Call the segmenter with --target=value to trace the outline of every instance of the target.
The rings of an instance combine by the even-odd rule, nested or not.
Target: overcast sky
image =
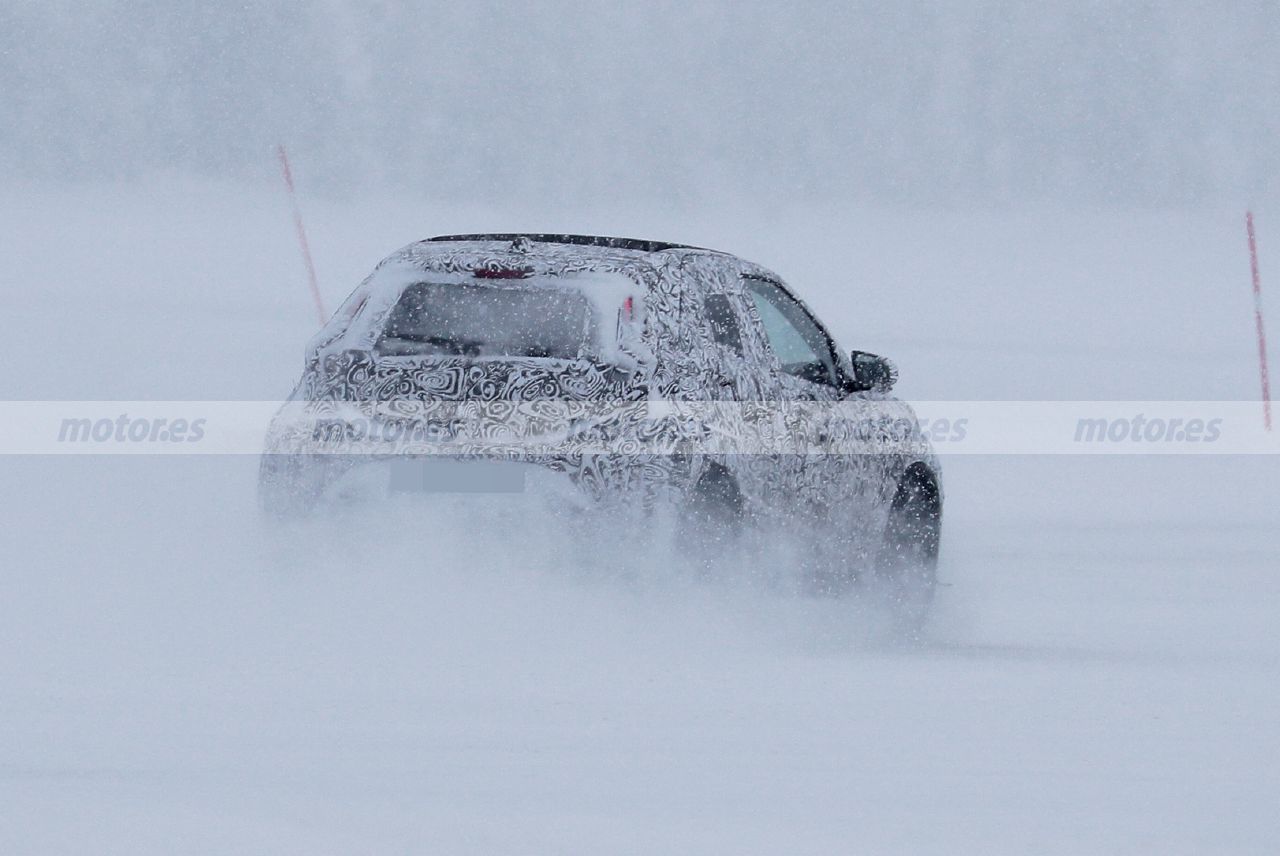
[[[23,180],[131,179],[175,172],[256,181],[273,171],[272,146],[285,141],[310,187],[345,192],[396,190],[441,199],[580,201],[603,195],[661,203],[750,196],[772,205],[821,200],[914,205],[972,205],[1052,201],[1154,205],[1246,202],[1280,195],[1280,3],[1104,2],[1049,3],[973,2],[679,2],[401,3],[336,0],[311,4],[213,4],[171,0],[78,3],[7,0],[0,9],[0,171]]]

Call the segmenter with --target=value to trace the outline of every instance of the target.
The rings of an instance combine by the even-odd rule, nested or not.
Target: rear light
[[[623,310],[624,320],[631,321],[634,315],[634,310],[633,297],[628,296],[623,303]]]
[[[484,268],[478,268],[473,271],[473,277],[480,279],[522,279],[530,277],[533,273],[532,269],[524,268],[508,268],[486,267]]]
[[[346,322],[347,321],[353,320],[362,310],[368,301],[368,294],[364,294],[345,317]]]

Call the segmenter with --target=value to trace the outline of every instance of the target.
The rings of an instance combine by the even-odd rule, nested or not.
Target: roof
[[[565,234],[509,233],[479,233],[470,234],[436,236],[426,240],[430,242],[464,242],[493,241],[510,242],[520,239],[541,243],[597,247],[604,248],[645,252],[660,252],[675,249],[704,249],[683,244],[630,238]]]

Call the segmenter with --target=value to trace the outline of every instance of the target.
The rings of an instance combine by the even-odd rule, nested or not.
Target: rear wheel
[[[709,571],[733,558],[743,530],[743,499],[731,474],[720,465],[712,465],[702,476],[689,495],[678,522],[677,548],[702,570]]]

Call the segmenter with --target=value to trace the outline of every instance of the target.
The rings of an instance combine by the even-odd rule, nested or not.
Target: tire
[[[926,621],[936,588],[941,524],[941,502],[937,486],[930,475],[920,470],[909,470],[900,483],[892,504],[882,540],[874,561],[872,591],[891,616],[895,632],[908,637],[916,637]]]
[[[262,454],[259,467],[258,496],[259,508],[267,517],[278,521],[297,520],[312,516],[320,507],[323,487],[332,472],[350,464],[354,460],[334,455],[315,455],[280,453]]]
[[[735,559],[743,529],[744,503],[736,483],[727,470],[717,465],[711,465],[689,494],[678,524],[676,544],[681,553],[693,561],[699,569],[709,572]]]

